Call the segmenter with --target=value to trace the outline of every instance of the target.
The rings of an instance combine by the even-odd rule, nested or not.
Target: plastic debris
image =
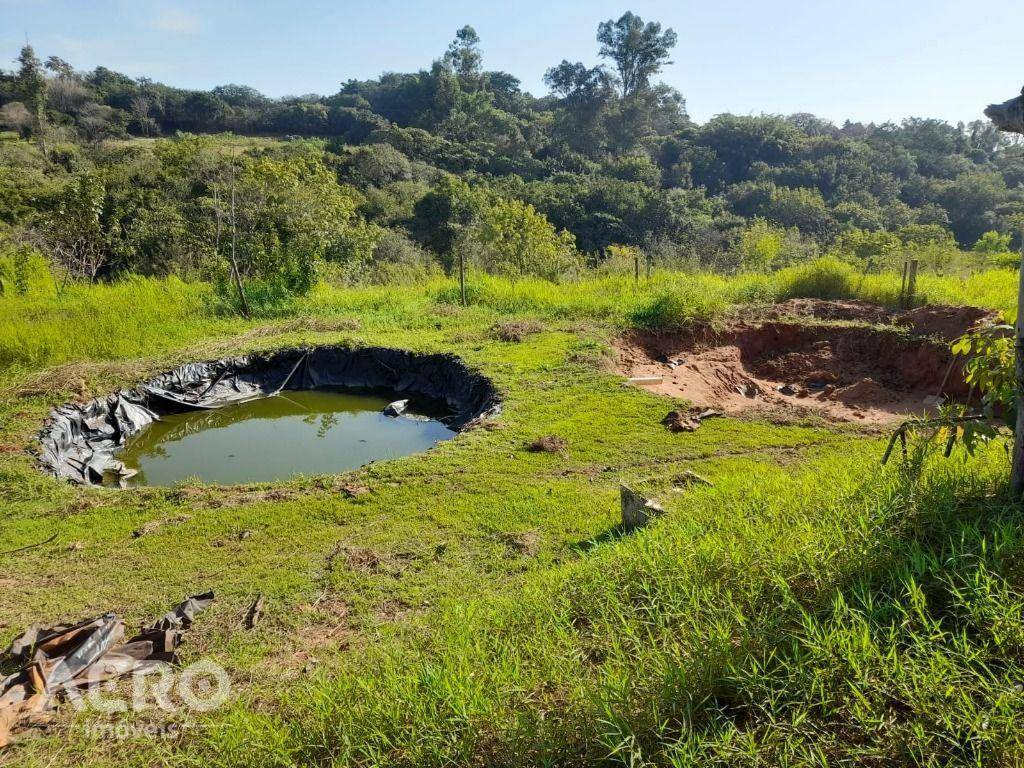
[[[691,410],[687,412],[676,410],[670,411],[660,422],[673,432],[692,432],[699,428],[703,420],[723,415],[720,412],[712,409],[705,409],[701,411]]]
[[[192,626],[196,614],[207,608],[214,598],[213,591],[189,598],[126,642],[124,622],[112,612],[74,624],[44,628],[34,625],[17,637],[0,657],[0,664],[21,664],[21,669],[0,681],[0,748],[7,747],[16,728],[47,724],[51,712],[60,701],[85,686],[127,675],[148,673],[158,666],[176,663],[176,651],[183,632]]]
[[[409,399],[403,399],[389,403],[383,410],[383,414],[393,418],[403,415],[406,411],[409,405]]]

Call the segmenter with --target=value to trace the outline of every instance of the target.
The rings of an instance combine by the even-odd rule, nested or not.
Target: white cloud
[[[157,12],[150,21],[150,26],[158,30],[170,33],[187,35],[196,33],[200,28],[200,21],[198,17],[189,11],[175,7],[165,7]]]

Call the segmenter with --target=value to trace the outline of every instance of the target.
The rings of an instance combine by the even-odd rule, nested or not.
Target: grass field
[[[106,738],[87,727],[115,716],[64,711],[56,726],[0,754],[0,765],[514,765],[607,763],[632,765],[1017,765],[1024,761],[1024,565],[1023,510],[1008,497],[1004,446],[947,460],[923,450],[881,468],[884,433],[817,420],[715,419],[693,434],[672,434],[658,423],[672,402],[622,385],[609,370],[609,339],[631,323],[661,325],[720,314],[734,305],[804,295],[850,295],[892,304],[898,292],[898,276],[836,276],[828,265],[761,276],[657,274],[637,287],[630,276],[593,277],[562,285],[473,278],[468,308],[456,306],[457,287],[448,280],[410,287],[322,288],[274,316],[247,321],[219,313],[208,287],[150,279],[0,300],[0,551],[0,642],[29,625],[117,610],[135,625],[190,594],[214,588],[218,599],[186,637],[185,661],[210,657],[230,671],[230,704],[207,714],[185,714],[183,738]],[[182,361],[292,343],[366,343],[455,352],[494,379],[507,401],[496,427],[471,431],[430,451],[335,477],[303,477],[281,484],[112,491],[70,487],[39,474],[27,450],[50,408],[71,398],[101,394]],[[921,300],[977,304],[1010,312],[1017,274],[998,270],[969,278],[924,276]],[[617,526],[619,481],[647,488],[669,512],[639,532],[623,536]],[[542,330],[519,343],[499,341],[492,326],[511,317],[535,319]],[[241,628],[247,608],[259,592],[267,596],[266,619],[253,631]],[[525,444],[545,434],[568,441],[561,453],[527,453]],[[714,486],[673,490],[672,479],[686,469],[710,478]],[[343,482],[366,486],[371,492],[351,499],[339,490]],[[140,712],[137,722],[160,720],[155,712]]]

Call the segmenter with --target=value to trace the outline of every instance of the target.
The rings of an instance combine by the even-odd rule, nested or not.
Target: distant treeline
[[[773,228],[790,253],[825,251],[851,234],[865,253],[870,233],[891,233],[899,242],[942,241],[950,237],[967,249],[990,232],[1015,245],[1024,224],[1024,151],[984,121],[955,125],[932,119],[910,118],[899,124],[833,124],[809,114],[748,116],[720,115],[700,126],[689,119],[682,94],[656,79],[676,43],[676,33],[629,13],[598,25],[599,54],[606,63],[592,67],[566,60],[550,68],[544,78],[551,92],[539,98],[523,91],[513,74],[485,70],[479,37],[466,26],[430,67],[414,73],[386,73],[374,80],[344,82],[337,93],[271,99],[244,85],[223,85],[208,91],[185,90],[99,68],[83,73],[55,56],[42,61],[26,46],[14,71],[0,73],[0,126],[37,145],[45,159],[65,166],[68,178],[119,162],[104,147],[113,139],[230,132],[237,135],[324,139],[318,146],[338,184],[356,190],[358,214],[370,224],[399,229],[449,263],[452,244],[474,214],[459,203],[448,174],[487,195],[526,204],[559,231],[571,233],[575,250],[599,261],[611,246],[641,247],[648,255],[714,262],[741,246],[752,227]],[[10,200],[0,219],[14,227],[42,205],[22,193],[12,149],[0,150],[0,193]],[[209,187],[174,194],[209,196]]]

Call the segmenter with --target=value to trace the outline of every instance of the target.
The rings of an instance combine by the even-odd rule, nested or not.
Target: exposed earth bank
[[[642,385],[654,392],[731,413],[755,410],[797,411],[804,409],[840,421],[887,423],[918,415],[934,413],[943,400],[964,400],[968,395],[960,362],[952,355],[948,342],[996,318],[992,312],[978,308],[929,305],[902,313],[864,302],[796,299],[751,313],[764,319],[756,321],[733,319],[718,327],[702,322],[676,332],[633,331],[616,341],[619,372],[628,377],[661,377],[661,381]]]

